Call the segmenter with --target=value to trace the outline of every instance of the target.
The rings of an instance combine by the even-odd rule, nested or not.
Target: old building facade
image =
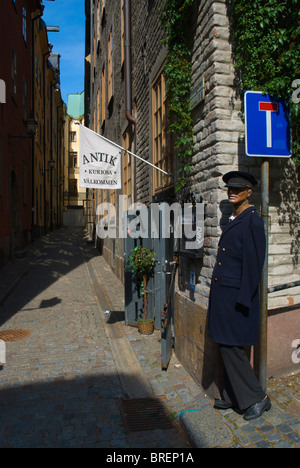
[[[78,123],[84,126],[84,92],[80,93],[68,95],[68,100],[65,111],[65,128],[64,181],[64,226],[83,226],[83,213],[84,203],[86,199],[86,189],[81,187],[79,183],[79,152],[80,148],[79,127]]]
[[[139,202],[147,206],[153,203],[172,203],[192,200],[205,205],[204,248],[200,255],[187,255],[178,244],[169,242],[167,261],[171,260],[175,250],[179,252],[179,266],[174,294],[175,353],[196,379],[209,389],[215,377],[213,373],[216,360],[215,349],[206,332],[207,309],[211,277],[222,227],[231,213],[221,175],[231,170],[243,170],[251,172],[260,180],[262,159],[245,157],[245,130],[242,99],[232,57],[233,51],[227,1],[194,1],[190,20],[191,56],[193,74],[191,94],[194,145],[191,171],[187,188],[179,193],[175,189],[178,165],[175,155],[174,143],[168,131],[168,103],[166,99],[163,69],[167,55],[167,49],[163,42],[164,34],[159,17],[159,9],[163,0],[146,1],[124,0],[109,2],[97,0],[86,0],[87,33],[86,56],[86,126],[175,176],[174,180],[124,152],[122,191],[90,191],[89,197],[98,204],[107,201],[118,207],[118,194],[128,195],[128,202]],[[299,280],[299,203],[298,199],[299,171],[292,160],[272,159],[270,163],[269,246],[269,286]],[[300,289],[297,287],[270,293],[268,298],[269,318],[269,373],[281,372],[294,368],[291,358],[295,324],[299,328]],[[124,239],[112,239],[106,238],[102,247],[103,254],[118,276],[124,278]],[[261,206],[261,195],[259,187],[253,194],[253,203],[259,210]],[[281,354],[276,349],[279,340],[281,344]]]
[[[41,0],[10,0],[1,3],[0,27],[1,43],[0,67],[1,79],[5,85],[5,100],[1,99],[0,134],[0,194],[1,212],[0,235],[0,265],[4,264],[19,249],[23,249],[31,240],[61,223],[62,209],[60,183],[60,171],[63,142],[62,122],[63,110],[58,78],[60,67],[51,65],[49,61],[52,52],[48,42],[47,27],[42,19],[44,6]]]

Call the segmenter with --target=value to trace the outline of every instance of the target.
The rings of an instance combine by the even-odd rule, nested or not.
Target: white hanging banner
[[[121,150],[115,145],[109,142],[98,134],[80,124],[80,131],[79,135],[80,143],[80,187],[102,189],[115,190],[121,188]]]

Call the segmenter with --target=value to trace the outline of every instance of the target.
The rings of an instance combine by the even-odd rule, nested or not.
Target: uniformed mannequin
[[[256,344],[259,337],[260,311],[259,298],[259,287],[266,249],[266,242],[263,223],[256,209],[250,205],[249,199],[252,193],[252,187],[258,183],[252,175],[241,171],[233,171],[224,175],[223,179],[228,189],[228,199],[233,207],[233,213],[220,238],[217,257],[212,279],[209,303],[208,318],[208,330],[213,341],[219,344],[221,354],[224,366],[224,388],[222,400],[215,400],[215,408],[222,409],[235,407],[242,411],[246,420],[255,419],[271,408],[270,400],[259,384],[245,351],[244,347]]]

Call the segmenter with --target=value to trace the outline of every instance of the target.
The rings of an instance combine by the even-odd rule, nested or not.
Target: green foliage
[[[152,274],[155,264],[155,254],[153,250],[142,247],[135,247],[129,254],[128,259],[126,263],[128,271],[130,271],[136,275],[137,277],[141,278],[145,275],[149,276]]]
[[[244,90],[258,90],[273,96],[283,98],[289,103],[293,142],[292,151],[296,161],[300,165],[300,137],[299,133],[300,123],[300,115],[299,104],[292,101],[293,91],[292,84],[295,80],[300,78],[300,49],[299,45],[300,31],[300,12],[298,0],[231,0],[232,10],[232,18],[234,34],[235,58],[235,65],[242,73],[242,85]]]
[[[169,116],[171,123],[169,129],[170,133],[175,134],[175,149],[177,149],[177,156],[182,162],[177,183],[177,191],[185,186],[188,174],[191,168],[190,162],[193,152],[193,123],[191,115],[190,96],[191,84],[192,78],[191,53],[188,41],[188,25],[190,18],[190,8],[194,0],[164,0],[160,9],[160,17],[163,29],[166,31],[166,38],[164,42],[168,45],[168,52],[166,64],[164,70],[166,81],[166,90],[169,106]]]
[[[141,291],[144,296],[144,319],[147,319],[147,293],[146,289],[147,281],[154,271],[155,263],[155,254],[153,250],[145,248],[141,246],[139,247],[134,247],[129,254],[126,264],[127,271],[131,271],[135,275],[137,283],[142,287],[142,291]]]

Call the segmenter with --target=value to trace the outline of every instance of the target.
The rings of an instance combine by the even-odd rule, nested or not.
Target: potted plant
[[[144,297],[144,318],[138,318],[138,327],[141,334],[149,334],[153,333],[154,326],[153,325],[153,319],[147,317],[147,282],[150,277],[153,273],[155,264],[155,254],[153,250],[145,248],[146,247],[135,247],[130,253],[128,258],[127,263],[128,270],[132,272],[135,275],[137,283],[141,287],[141,291]]]

